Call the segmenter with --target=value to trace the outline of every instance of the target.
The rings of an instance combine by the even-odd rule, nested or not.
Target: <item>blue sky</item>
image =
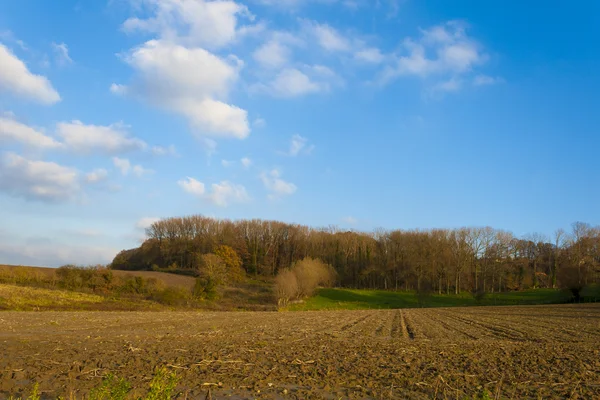
[[[135,0],[61,1],[22,0],[0,2],[0,262],[45,265],[108,262],[121,249],[139,245],[144,227],[157,218],[194,214],[226,218],[263,218],[319,226],[335,225],[350,229],[491,226],[512,231],[518,236],[534,232],[548,234],[577,220],[599,225],[600,119],[600,4],[596,1],[565,1],[267,0]]]

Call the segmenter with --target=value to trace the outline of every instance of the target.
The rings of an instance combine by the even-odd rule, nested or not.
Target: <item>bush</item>
[[[290,300],[294,299],[298,294],[298,284],[296,276],[294,272],[289,269],[286,269],[281,271],[276,277],[275,282],[275,293],[278,300],[278,305],[284,307],[288,304]]]
[[[195,283],[193,290],[193,298],[204,299],[212,300],[217,298],[217,293],[216,286],[217,286],[213,280],[209,278],[197,277]]]
[[[276,277],[275,291],[279,304],[285,306],[289,301],[305,297],[311,296],[319,285],[326,286],[330,286],[336,281],[336,274],[334,269],[320,260],[307,257],[293,265],[291,269],[282,270]]]
[[[189,292],[182,288],[169,287],[163,290],[154,292],[151,296],[151,299],[159,303],[170,306],[183,306],[187,305],[190,298]]]

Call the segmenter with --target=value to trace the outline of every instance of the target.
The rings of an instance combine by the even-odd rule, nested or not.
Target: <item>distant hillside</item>
[[[57,273],[57,268],[5,265],[0,265],[0,310],[77,310],[81,309],[92,310],[146,310],[159,308],[165,305],[177,308],[183,307],[216,310],[243,310],[262,311],[277,310],[273,290],[273,281],[269,279],[257,279],[245,278],[237,283],[218,287],[216,299],[195,302],[190,298],[196,281],[195,277],[156,271],[132,271],[112,270],[108,271],[122,280],[134,277],[141,277],[146,283],[141,286],[149,285],[155,289],[146,287],[144,292],[129,291],[123,297],[120,292],[98,292],[91,290],[86,281],[83,286],[76,289],[64,290],[65,283],[57,283],[61,280]],[[131,298],[137,295],[138,301]],[[158,281],[159,285],[149,282]],[[173,294],[178,298],[172,299]],[[103,297],[95,294],[103,294]]]
[[[162,272],[148,271],[130,271],[112,270],[112,273],[116,276],[124,277],[127,276],[137,276],[145,278],[145,279],[152,278],[162,282],[166,287],[176,287],[188,289],[194,288],[195,279],[190,276],[179,275]],[[56,268],[8,265],[0,265],[0,274],[4,271],[9,271],[13,272],[17,269],[28,273],[35,274],[49,278],[55,275],[56,271]]]

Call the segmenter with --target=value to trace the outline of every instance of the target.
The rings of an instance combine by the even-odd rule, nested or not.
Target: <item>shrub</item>
[[[294,272],[289,269],[286,269],[281,271],[276,277],[275,282],[275,293],[277,297],[279,306],[286,306],[289,302],[291,300],[297,297],[298,293],[298,284],[296,276]]]
[[[218,294],[216,289],[216,285],[214,281],[209,278],[199,277],[196,278],[194,287],[192,292],[194,298],[212,300],[216,298]]]
[[[182,288],[168,287],[163,290],[154,292],[151,296],[151,299],[162,304],[170,306],[183,306],[187,305],[190,298],[189,292]]]
[[[74,265],[65,265],[60,267],[56,270],[56,274],[58,279],[58,283],[60,287],[72,291],[81,289],[83,286],[83,280],[80,271],[83,269]]]
[[[280,271],[276,278],[275,290],[279,305],[285,306],[289,301],[300,298],[311,296],[319,285],[328,286],[332,285],[336,279],[336,274],[334,269],[320,260],[307,257],[293,265],[292,268]]]

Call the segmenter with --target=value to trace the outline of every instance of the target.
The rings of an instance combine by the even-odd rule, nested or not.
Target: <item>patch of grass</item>
[[[86,305],[105,302],[104,297],[98,295],[76,292],[29,287],[12,285],[0,284],[0,308],[22,311],[41,309],[70,307],[75,304]]]
[[[89,400],[126,400],[131,388],[131,384],[123,378],[119,379],[112,374],[107,374],[99,386],[91,390],[89,396]]]
[[[89,400],[122,400],[133,399],[130,394],[132,389],[130,382],[123,378],[118,378],[112,374],[108,374],[103,379],[101,383],[90,391],[89,396],[84,397]],[[149,390],[145,397],[134,397],[138,400],[170,400],[178,395],[175,389],[179,380],[175,372],[169,371],[165,366],[157,369],[155,374],[149,386]],[[39,384],[37,382],[34,386],[30,395],[26,400],[40,400]],[[12,395],[9,400],[24,400],[21,398],[15,399]],[[63,399],[60,395],[57,399]]]
[[[175,372],[169,372],[166,368],[162,367],[163,368],[158,369],[153,379],[150,384],[150,391],[144,400],[170,400],[174,394],[175,388],[177,384],[178,380]]]
[[[485,305],[513,305],[554,304],[565,303],[569,301],[569,295],[563,291],[551,289],[541,289],[518,292],[498,293],[489,293],[478,301],[469,293],[447,295],[431,294],[424,300],[420,300],[414,292],[400,291],[396,292],[390,291],[372,290],[338,289],[327,289],[323,288],[317,290],[316,294],[301,303],[289,305],[286,309],[290,311],[329,310],[386,309],[428,307],[451,307]]]
[[[113,311],[126,311],[163,310],[166,308],[152,301],[138,299],[131,299],[123,297],[114,298],[88,293],[77,292],[57,289],[47,289],[34,287],[4,284],[0,284],[0,310],[29,311],[64,310]]]

